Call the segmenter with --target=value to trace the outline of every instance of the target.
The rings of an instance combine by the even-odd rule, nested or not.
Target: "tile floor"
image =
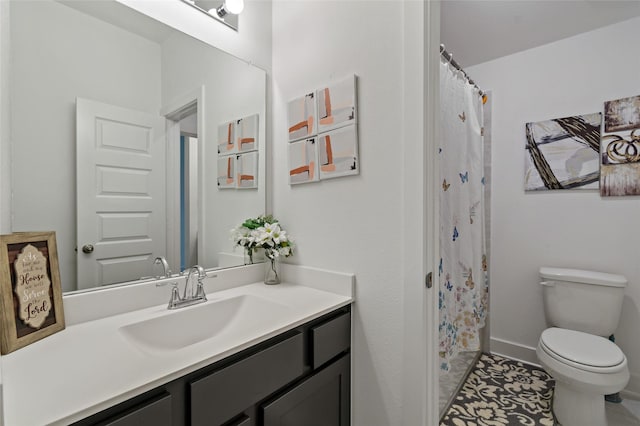
[[[477,351],[473,352],[462,352],[458,354],[458,356],[451,361],[450,371],[445,373],[441,371],[439,375],[439,412],[441,417],[444,413],[443,412],[453,395],[458,389],[468,372],[478,353]]]
[[[620,404],[610,403],[606,402],[606,413],[609,426],[640,426],[640,401],[626,397],[623,393],[623,402]],[[456,360],[452,366],[455,366],[449,374],[441,374],[440,381],[440,408],[441,412],[449,400],[451,395],[456,389],[462,375],[466,374],[467,366],[475,359],[474,352]],[[475,366],[471,379],[467,378],[464,385],[464,393],[459,394],[468,396],[476,392],[473,390],[476,386],[487,387],[483,380],[478,380],[476,369],[486,368],[487,361],[496,362],[506,365],[510,365],[512,361],[500,357],[490,356],[494,360],[489,360],[485,354],[479,363]],[[523,367],[536,375],[545,373],[535,373],[535,369],[518,363],[509,367],[509,370],[516,368],[519,374],[515,382],[513,382],[514,376],[506,380],[512,384],[505,384],[505,388],[511,386],[510,391],[513,391],[513,385],[519,382],[523,385],[529,383],[529,379],[526,378],[526,372],[519,367]],[[455,413],[460,414],[460,407],[449,409],[447,416],[442,424],[448,425],[451,420],[451,413]],[[487,408],[486,406],[495,405],[496,402],[482,397],[483,401],[472,402],[471,406],[480,403]],[[493,379],[498,383],[502,381],[500,378],[502,367],[495,371],[499,374],[492,374]],[[546,414],[548,420],[539,420],[541,425],[548,424],[550,413]],[[479,419],[478,424],[485,424],[484,419]],[[550,409],[548,402],[546,410]],[[509,374],[513,375],[513,370]],[[545,391],[542,388],[538,390]],[[455,402],[459,404],[460,400]],[[533,380],[537,379],[533,376]]]

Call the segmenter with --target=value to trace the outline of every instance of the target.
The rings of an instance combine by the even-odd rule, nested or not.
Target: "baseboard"
[[[635,373],[631,373],[630,381],[625,388],[621,393],[621,397],[631,399],[640,400],[640,374]]]
[[[536,366],[539,366],[535,348],[509,341],[492,337],[490,340],[490,349],[491,353],[513,359]]]

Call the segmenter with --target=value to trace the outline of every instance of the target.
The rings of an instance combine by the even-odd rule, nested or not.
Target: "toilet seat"
[[[549,356],[562,363],[581,370],[597,373],[616,373],[626,368],[626,359],[622,351],[612,342],[602,337],[577,331],[559,328],[550,328],[543,331],[540,340],[540,346]]]

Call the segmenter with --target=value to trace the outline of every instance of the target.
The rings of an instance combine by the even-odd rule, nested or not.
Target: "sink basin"
[[[213,338],[224,336],[234,335],[254,329],[267,320],[276,320],[283,315],[289,308],[284,305],[252,295],[242,295],[222,300],[212,300],[201,304],[169,311],[162,315],[138,322],[122,326],[119,330],[127,339],[144,350],[155,352],[162,351],[173,351]]]

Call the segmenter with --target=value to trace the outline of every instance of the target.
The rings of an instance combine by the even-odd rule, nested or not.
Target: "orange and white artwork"
[[[313,135],[317,133],[316,124],[316,107],[315,94],[312,92],[288,102],[288,139],[290,142],[302,139]]]
[[[235,141],[236,125],[236,121],[229,121],[218,126],[217,144],[218,148],[218,155],[228,155],[233,154],[237,152]]]
[[[234,154],[229,156],[219,157],[217,163],[217,180],[218,188],[224,189],[227,188],[236,188],[235,177],[235,172],[236,158]]]
[[[350,77],[326,86],[316,91],[318,118],[318,133],[321,133],[352,124],[356,123],[357,112],[356,109],[356,76],[350,76]]]
[[[246,152],[258,150],[258,127],[259,121],[258,114],[254,114],[237,120],[236,127],[236,144],[237,152]]]
[[[258,176],[258,152],[256,151],[236,155],[236,176],[237,188],[242,189],[250,189],[257,188],[258,184],[257,180]]]
[[[298,184],[318,181],[319,177],[317,169],[318,159],[317,138],[314,137],[288,144],[289,160],[289,184]]]
[[[319,135],[318,162],[319,160],[319,178],[321,180],[350,175],[354,175],[359,173],[357,134],[355,125],[350,125]]]

